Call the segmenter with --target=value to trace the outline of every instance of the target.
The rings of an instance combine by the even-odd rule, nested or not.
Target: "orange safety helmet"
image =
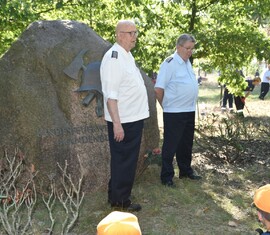
[[[113,211],[100,221],[98,225],[97,226],[97,235],[140,235],[142,234],[140,228],[137,217],[133,214],[127,212]]]
[[[266,184],[268,185],[265,185],[256,190],[254,197],[254,203],[257,208],[265,212],[270,213],[270,184]]]

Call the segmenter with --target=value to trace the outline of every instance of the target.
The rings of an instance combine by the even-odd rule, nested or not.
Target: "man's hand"
[[[114,138],[116,142],[119,142],[123,140],[124,138],[124,131],[120,120],[118,108],[118,101],[114,99],[108,99],[107,104],[108,110],[112,119],[113,124]]]
[[[121,142],[124,138],[124,131],[122,126],[120,122],[119,124],[113,124],[114,138],[116,142]]]
[[[245,97],[241,97],[241,100],[244,105],[245,103]]]
[[[164,94],[164,89],[160,88],[155,88],[156,99],[157,99],[161,107],[162,107],[162,103]]]

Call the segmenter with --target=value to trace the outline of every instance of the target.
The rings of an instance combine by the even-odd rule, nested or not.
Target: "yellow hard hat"
[[[258,209],[259,209],[265,212],[270,213],[270,184],[266,184],[268,185],[265,185],[256,190],[254,197],[254,203]]]
[[[97,235],[141,235],[141,232],[137,217],[134,214],[126,212],[114,211],[109,214],[103,219],[101,220],[97,226]]]

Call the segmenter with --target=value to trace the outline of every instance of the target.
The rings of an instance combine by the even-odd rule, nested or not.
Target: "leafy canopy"
[[[1,44],[0,54],[4,53],[15,39],[22,33],[31,22],[39,20],[67,19],[80,21],[86,23],[105,39],[113,43],[115,26],[119,19],[134,19],[140,32],[137,44],[133,51],[136,60],[143,69],[151,76],[151,72],[158,72],[160,63],[175,50],[175,43],[178,36],[182,33],[190,33],[194,35],[197,41],[196,50],[192,58],[193,64],[205,70],[218,69],[221,73],[220,82],[228,84],[232,89],[234,93],[240,93],[244,86],[243,79],[236,71],[250,64],[255,57],[260,61],[270,59],[270,41],[266,30],[269,22],[270,6],[267,0],[181,0],[85,0],[1,0],[0,17],[0,40]]]

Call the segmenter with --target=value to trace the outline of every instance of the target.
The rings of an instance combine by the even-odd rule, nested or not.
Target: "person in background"
[[[244,117],[243,110],[245,106],[245,101],[246,99],[254,89],[255,87],[259,85],[261,81],[260,77],[255,77],[254,79],[250,80],[246,80],[247,86],[244,91],[245,92],[245,96],[236,96],[234,97],[236,109],[237,109],[237,115],[241,116],[239,117]]]
[[[265,97],[269,91],[270,74],[270,63],[268,63],[268,69],[264,72],[261,85],[261,89],[259,99],[264,100]]]
[[[230,114],[231,113],[233,112],[233,96],[226,87],[226,85],[224,85],[224,91],[223,95],[222,104],[221,111],[224,112],[227,110],[227,102],[228,102]]]
[[[104,109],[105,119],[107,122],[109,142],[111,157],[111,173],[108,188],[108,201],[115,210],[140,211],[142,206],[131,202],[130,197],[134,181],[139,153],[144,123],[144,119],[149,117],[148,97],[144,81],[132,55],[130,50],[135,47],[138,34],[135,23],[129,20],[123,20],[118,22],[116,29],[116,43],[107,51],[102,60],[100,69],[102,89],[104,98]]]
[[[254,76],[257,77],[261,76],[260,75],[259,70],[257,69]]]
[[[200,75],[197,80],[198,82],[199,87],[201,84],[202,86],[202,77]]]
[[[176,160],[180,170],[179,174],[179,178],[188,178],[194,180],[202,179],[200,178],[202,177],[195,174],[191,166],[193,141],[194,136],[196,103],[198,95],[198,85],[196,77],[189,59],[194,51],[195,39],[191,34],[181,34],[177,40],[176,45],[176,50],[173,55],[165,59],[165,61],[161,64],[155,87],[156,98],[163,109],[163,118],[164,128],[162,152],[162,166],[160,178],[163,185],[170,187],[175,187],[173,180],[174,175],[173,160],[175,154],[176,156]]]
[[[260,229],[256,229],[257,233],[258,231],[260,235],[270,235],[270,184],[266,184],[268,185],[265,185],[256,190],[253,201],[253,203],[257,209],[257,213],[258,219],[265,227],[267,230],[266,232],[262,232],[264,231]]]
[[[156,82],[157,74],[158,73],[154,72],[152,74],[152,81],[154,85]]]

